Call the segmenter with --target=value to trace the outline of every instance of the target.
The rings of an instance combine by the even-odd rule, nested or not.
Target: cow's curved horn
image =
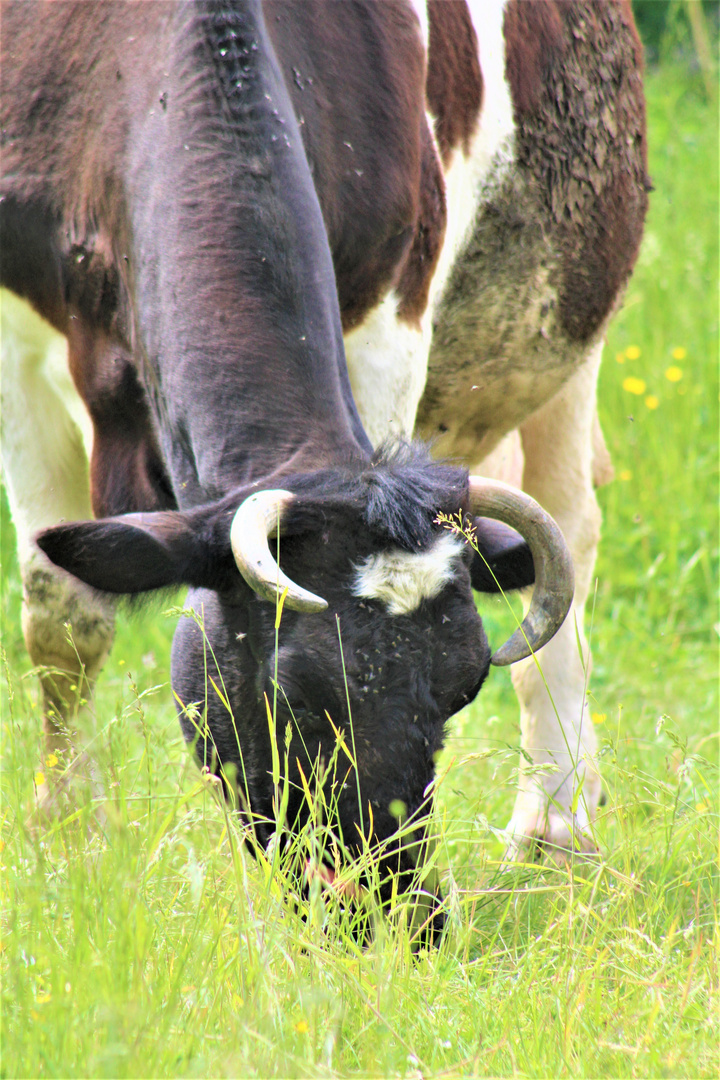
[[[295,497],[291,492],[277,489],[259,491],[245,499],[234,515],[230,535],[232,551],[239,571],[252,590],[262,598],[275,603],[288,589],[285,601],[286,606],[293,610],[309,613],[319,612],[327,608],[327,602],[320,597],[302,588],[285,575],[270,551],[269,538],[276,535],[285,509]]]
[[[539,649],[551,639],[562,624],[571,606],[574,590],[574,574],[572,562],[563,536],[557,524],[530,496],[504,483],[476,476],[470,476],[470,507],[474,515],[496,519],[516,529],[528,543],[533,557],[536,579],[530,608],[522,624],[499,650],[493,654],[491,661],[494,665],[505,666],[528,656]]]

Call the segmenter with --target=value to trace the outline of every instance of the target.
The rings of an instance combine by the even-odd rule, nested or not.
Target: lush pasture
[[[648,76],[655,192],[638,270],[610,335],[601,384],[601,414],[618,478],[602,492],[605,526],[592,619],[592,710],[602,742],[602,768],[608,799],[596,827],[603,859],[558,868],[531,866],[500,872],[501,829],[511,810],[519,730],[508,674],[496,670],[477,702],[454,720],[440,772],[437,857],[448,901],[448,930],[439,950],[412,958],[402,913],[363,950],[354,943],[349,916],[314,890],[298,911],[284,901],[283,866],[257,865],[240,847],[238,833],[184,751],[168,685],[168,654],[173,618],[121,618],[116,645],[93,706],[92,747],[108,798],[100,820],[87,800],[53,826],[40,827],[33,815],[36,775],[59,766],[42,759],[36,683],[22,649],[12,531],[3,508],[3,589],[2,900],[2,1076],[327,1076],[331,1075],[716,1076],[718,1071],[717,862],[717,330],[717,111],[706,103],[701,80],[667,65]],[[509,619],[500,602],[486,605],[491,635],[497,641]]]

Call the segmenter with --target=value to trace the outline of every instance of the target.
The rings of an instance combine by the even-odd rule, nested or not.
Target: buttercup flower
[[[645,403],[646,407],[650,410],[654,410],[658,408],[659,404],[659,399],[654,395],[648,395],[645,399]]]
[[[641,354],[640,348],[634,345],[630,345],[625,351],[626,358],[632,360],[638,359]]]
[[[623,389],[628,392],[635,395],[642,395],[646,389],[646,384],[644,380],[633,376],[629,376],[622,382]]]
[[[672,358],[679,361],[684,360],[687,356],[687,350],[683,347],[677,347],[672,350]]]
[[[681,368],[675,365],[672,365],[665,370],[665,377],[671,382],[677,382],[681,380],[683,376],[683,373]]]

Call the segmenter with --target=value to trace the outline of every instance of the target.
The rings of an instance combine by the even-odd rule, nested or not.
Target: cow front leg
[[[596,740],[587,700],[591,657],[583,626],[585,605],[591,586],[600,528],[601,516],[594,489],[594,446],[599,445],[596,411],[596,385],[602,345],[596,346],[585,364],[552,399],[523,425],[521,434],[524,457],[523,487],[559,522],[575,565],[576,585],[574,602],[566,621],[551,642],[536,655],[514,666],[512,678],[520,703],[523,756],[520,763],[519,791],[509,826],[509,854],[516,858],[539,844],[553,849],[595,851],[592,828],[602,787],[595,765]]]
[[[113,637],[115,605],[51,563],[32,541],[35,532],[61,522],[91,518],[87,457],[82,429],[90,424],[67,373],[67,346],[65,340],[14,295],[2,292],[2,457],[4,478],[16,534],[23,589],[22,628],[29,655],[39,669],[43,700],[44,759],[52,764],[42,769],[45,780],[37,790],[40,805],[51,809],[57,793],[52,778],[63,776],[74,759],[72,736],[81,706],[89,700],[94,682],[110,649]]]

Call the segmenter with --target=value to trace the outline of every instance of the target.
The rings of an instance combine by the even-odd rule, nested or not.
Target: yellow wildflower
[[[0,852],[1,854],[5,847],[5,843],[4,840],[0,839]]]
[[[695,808],[697,812],[701,814],[706,813],[708,809],[708,805],[704,802],[697,803]]]
[[[687,350],[683,347],[677,347],[672,350],[672,359],[679,361],[686,359],[687,355]]]
[[[42,772],[38,771],[35,775],[34,779],[35,785],[39,787],[44,784],[45,780],[44,774]]]
[[[629,469],[624,469],[619,472],[618,477],[621,481],[628,481],[632,479],[632,473]]]
[[[51,752],[48,756],[45,763],[48,768],[52,768],[57,765],[59,760],[55,754]]]
[[[306,1034],[309,1030],[309,1026],[306,1020],[301,1020],[294,1024],[295,1031],[300,1034]]]
[[[607,717],[607,713],[592,712],[591,716],[593,723],[597,725],[604,723]]]
[[[628,392],[635,395],[642,395],[646,389],[646,384],[644,380],[633,376],[629,376],[622,382],[623,389]]]
[[[654,395],[648,395],[645,399],[645,403],[646,407],[650,410],[654,410],[658,408],[659,404],[659,399]]]
[[[625,362],[625,356],[623,352],[617,352],[615,358],[617,363],[622,364],[626,363]]]
[[[639,347],[632,345],[625,350],[625,354],[628,360],[633,360],[637,359],[641,356],[641,351]]]
[[[681,368],[675,365],[670,365],[665,372],[665,376],[669,381],[674,383],[679,381],[683,378],[683,373]]]
[[[36,1003],[40,1005],[44,1004],[50,1001],[52,995],[48,992],[44,992],[37,995],[36,999]]]

